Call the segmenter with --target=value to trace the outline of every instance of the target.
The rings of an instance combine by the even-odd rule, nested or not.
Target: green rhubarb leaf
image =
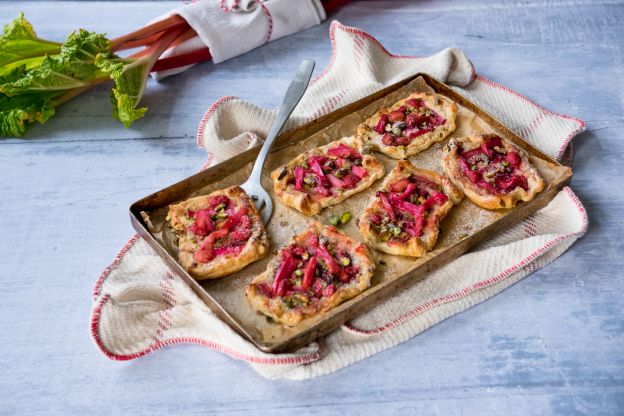
[[[42,62],[45,58],[45,56],[36,56],[38,57],[27,58],[10,63],[0,67],[0,84],[3,84],[15,81],[26,74],[26,72],[41,65]]]
[[[53,116],[55,112],[53,101],[55,94],[27,94],[14,97],[9,97],[0,95],[0,136],[9,137],[9,136],[20,137],[25,133],[28,124],[35,122],[43,123]]]
[[[72,72],[72,76],[84,79],[91,77],[96,73],[101,77],[101,73],[95,63],[96,58],[98,54],[109,52],[109,46],[110,42],[104,34],[100,34],[80,29],[69,35],[62,47],[59,59],[67,65],[71,65]]]
[[[148,109],[147,107],[137,107],[137,101],[135,96],[126,94],[122,92],[117,88],[113,88],[111,92],[110,98],[113,110],[113,116],[117,119],[127,128],[131,126],[135,121],[144,116]]]
[[[61,91],[88,86],[107,76],[95,64],[96,55],[107,50],[109,42],[104,35],[83,30],[79,30],[70,34],[58,55],[47,56],[43,57],[39,65],[28,69],[25,65],[19,66],[3,76],[0,81],[6,81],[0,84],[0,92],[8,96],[13,96],[28,93],[47,91]]]
[[[4,26],[3,32],[0,36],[0,67],[11,63],[17,61],[32,57],[56,54],[60,52],[61,44],[38,38],[30,23],[24,17],[23,12],[10,23]]]
[[[113,116],[119,120],[127,128],[135,121],[145,115],[147,107],[137,107],[143,94],[149,73],[150,67],[150,62],[146,59],[122,59],[111,53],[97,55],[96,64],[103,72],[108,73],[115,83],[115,86],[111,92],[110,98],[113,110]]]

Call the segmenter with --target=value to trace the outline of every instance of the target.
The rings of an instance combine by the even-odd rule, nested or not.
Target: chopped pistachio
[[[306,295],[300,294],[296,293],[298,294],[293,294],[292,299],[293,303],[297,305],[306,305],[306,307],[309,303],[309,299]]]
[[[297,276],[301,276],[303,275],[303,271],[299,269],[295,270],[294,274]]]
[[[228,217],[228,214],[224,211],[222,210],[218,212],[216,216],[217,219],[224,219]]]
[[[340,223],[342,224],[346,224],[352,217],[350,211],[347,211],[343,213],[340,218]]]
[[[309,185],[314,185],[315,183],[314,177],[310,175],[308,175],[304,177],[304,183],[308,184]]]
[[[330,217],[329,222],[334,226],[338,226],[340,223],[340,217],[336,216],[338,215],[333,215],[335,216]]]
[[[502,166],[506,167],[509,166],[509,162],[506,160],[504,160],[501,162]]]
[[[393,135],[398,136],[400,136],[402,134],[402,130],[401,129],[397,127],[393,127],[391,130]]]
[[[507,151],[504,147],[494,146],[493,149],[499,153],[504,154],[508,153],[507,152]]]
[[[471,168],[471,170],[475,171],[479,169],[478,168],[477,165],[472,165]]]
[[[350,259],[346,257],[342,257],[340,260],[340,264],[346,267],[350,265]]]
[[[344,177],[344,176],[348,171],[345,169],[339,169],[334,173],[336,177],[340,179],[340,178]]]
[[[487,155],[483,154],[479,154],[477,159],[476,162],[479,163],[483,164],[484,166],[488,164],[489,163],[489,159]]]

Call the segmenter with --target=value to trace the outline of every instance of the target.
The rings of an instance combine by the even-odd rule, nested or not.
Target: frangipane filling
[[[432,131],[437,127],[443,125],[446,120],[440,115],[430,108],[420,99],[408,99],[405,104],[397,109],[386,114],[381,114],[380,118],[374,128],[376,132],[383,135],[382,140],[383,144],[387,146],[407,146],[416,138]]]
[[[237,207],[230,198],[223,195],[219,195],[211,198],[207,208],[194,211],[189,209],[186,214],[189,224],[186,230],[194,235],[198,249],[194,254],[194,260],[201,263],[206,263],[219,256],[230,254],[239,254],[252,234],[253,219],[248,215],[248,207]]]
[[[528,191],[528,183],[527,179],[521,172],[522,161],[520,155],[516,151],[506,149],[502,142],[501,138],[495,135],[487,136],[481,146],[473,150],[465,151],[460,147],[459,152],[459,163],[461,171],[471,182],[479,187],[484,189],[493,194],[506,194],[518,187]]]
[[[330,297],[339,289],[353,282],[359,273],[359,268],[353,265],[353,259],[346,250],[338,247],[326,238],[317,236],[313,233],[309,233],[298,243],[294,243],[282,249],[280,263],[276,270],[272,283],[262,283],[258,285],[258,291],[269,298],[281,297],[288,308],[307,306],[324,297]]]

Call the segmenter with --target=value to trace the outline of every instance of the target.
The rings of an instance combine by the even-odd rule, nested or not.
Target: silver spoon
[[[273,124],[261,148],[253,167],[249,179],[240,186],[254,201],[258,209],[261,213],[264,225],[268,224],[273,211],[273,205],[270,196],[262,186],[261,181],[261,174],[267,157],[271,147],[284,125],[307,89],[315,64],[314,60],[304,60],[300,65],[286,93]]]

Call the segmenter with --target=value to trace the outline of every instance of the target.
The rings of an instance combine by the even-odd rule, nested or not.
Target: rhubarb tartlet
[[[369,206],[365,209],[358,223],[359,230],[369,244],[378,250],[391,254],[415,257],[421,257],[435,246],[439,233],[439,223],[446,216],[453,206],[461,202],[463,195],[446,177],[437,173],[414,167],[408,160],[400,160],[384,181],[382,189],[377,192]]]
[[[339,232],[336,228],[315,222],[307,229],[293,238],[269,263],[266,271],[254,279],[247,288],[246,295],[252,309],[263,314],[284,325],[292,326],[307,318],[315,316],[331,309],[343,302],[356,296],[368,288],[375,266],[369,251],[365,245]]]
[[[399,101],[391,107],[377,111],[374,115],[358,126],[357,133],[373,145],[375,149],[393,158],[400,159],[416,154],[428,148],[435,142],[441,141],[456,129],[455,120],[458,110],[457,105],[450,100],[437,94],[423,93],[414,93]]]
[[[274,182],[274,190],[277,197],[285,204],[309,216],[317,214],[324,208],[339,203],[350,196],[367,188],[384,174],[384,168],[380,161],[368,154],[368,149],[360,138],[352,137],[346,137],[341,139],[305,152],[273,171],[271,175]]]
[[[471,201],[483,208],[490,209],[512,208],[520,201],[529,201],[544,188],[544,181],[536,170],[530,163],[527,155],[524,151],[508,141],[494,134],[487,135],[473,135],[458,139],[453,139],[444,147],[442,165],[446,173],[456,186],[460,188]]]
[[[222,277],[240,270],[249,264],[265,256],[268,251],[269,241],[260,216],[252,200],[240,187],[236,186],[216,191],[208,195],[191,198],[169,207],[167,219],[178,238],[178,261],[192,276],[199,280]]]

